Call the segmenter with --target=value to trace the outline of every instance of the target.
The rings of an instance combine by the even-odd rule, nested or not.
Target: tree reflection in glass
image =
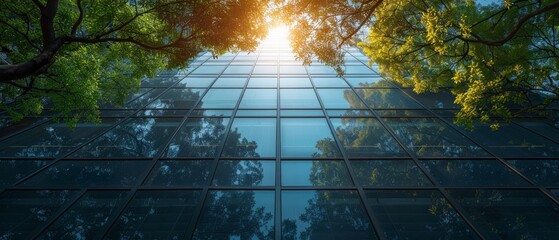
[[[242,190],[225,190],[221,191],[209,191],[207,197],[194,233],[193,239],[198,240],[225,239],[274,239],[274,191]]]
[[[366,214],[356,191],[334,190],[283,190],[282,195],[282,238],[287,240],[304,239],[376,239],[373,228]]]

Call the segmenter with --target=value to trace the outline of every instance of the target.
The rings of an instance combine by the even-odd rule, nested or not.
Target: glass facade
[[[271,36],[253,53],[229,53],[215,59],[208,53],[202,54],[186,69],[174,72],[165,72],[152,79],[145,79],[139,92],[131,95],[123,106],[103,106],[101,124],[79,124],[74,129],[50,120],[48,116],[29,118],[12,125],[2,117],[0,132],[0,239],[362,239],[555,239],[559,234],[559,129],[545,118],[516,119],[495,131],[480,123],[473,132],[454,125],[452,115],[457,109],[449,92],[418,95],[381,77],[358,49],[347,49],[345,75],[341,77],[332,69],[319,63],[304,66],[296,60],[283,36]]]

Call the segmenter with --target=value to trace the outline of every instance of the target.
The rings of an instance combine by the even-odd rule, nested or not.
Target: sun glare
[[[289,29],[286,25],[280,24],[281,25],[277,25],[270,27],[267,37],[265,41],[269,43],[276,44],[286,44],[290,41],[288,40],[289,34]]]

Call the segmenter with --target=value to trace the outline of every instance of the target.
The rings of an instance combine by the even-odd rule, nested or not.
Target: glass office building
[[[208,53],[200,55],[186,70],[163,73],[153,79],[145,80],[139,92],[131,96],[123,107],[103,106],[101,124],[82,123],[73,128],[51,121],[48,117],[30,118],[13,125],[2,115],[0,135],[0,239],[347,239],[556,239],[559,235],[559,129],[547,120],[534,118],[518,119],[503,125],[499,131],[491,131],[488,126],[478,125],[473,132],[453,124],[453,115],[457,109],[449,92],[420,95],[385,80],[367,65],[367,58],[356,49],[349,49],[346,55],[345,75],[339,78],[331,68],[315,63],[305,67],[295,60],[283,35],[272,35],[253,53],[230,53],[215,59]]]

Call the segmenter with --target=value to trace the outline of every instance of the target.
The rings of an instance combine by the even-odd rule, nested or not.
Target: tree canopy
[[[222,0],[218,1],[196,0],[153,0],[131,1],[96,0],[40,0],[10,1],[2,0],[0,10],[0,88],[0,108],[7,111],[16,119],[27,115],[40,114],[46,105],[61,119],[71,123],[83,119],[91,121],[97,119],[99,114],[98,107],[100,103],[121,103],[131,90],[137,90],[143,77],[152,76],[160,70],[184,66],[201,51],[209,51],[216,55],[235,50],[253,51],[266,32],[265,16],[268,0]]]
[[[435,92],[448,87],[456,97],[455,103],[462,107],[457,116],[458,122],[471,126],[476,121],[489,122],[494,117],[509,119],[531,110],[544,109],[559,100],[558,59],[559,42],[558,27],[559,2],[546,0],[501,0],[488,1],[462,0],[458,1],[442,0],[414,0],[394,1],[372,0],[344,1],[332,0],[320,1],[298,0],[277,0],[280,6],[279,11],[286,16],[296,16],[290,18],[294,27],[292,42],[296,55],[308,63],[314,57],[342,71],[344,46],[355,42],[355,37],[364,29],[369,29],[368,36],[358,43],[373,63],[377,63],[381,74],[407,87],[413,87],[416,92]]]
[[[231,50],[254,50],[259,40],[265,36],[267,24],[271,17],[278,17],[292,28],[291,37],[293,49],[297,57],[307,64],[316,58],[343,74],[343,56],[346,45],[358,45],[378,67],[380,74],[420,93],[449,90],[456,96],[455,103],[462,108],[456,117],[460,123],[472,126],[475,121],[490,122],[493,118],[508,119],[532,111],[545,109],[559,101],[558,60],[559,35],[559,1],[545,0],[397,0],[393,1],[375,0],[160,0],[135,1],[89,0],[41,0],[9,1],[3,0],[0,13],[0,107],[17,119],[27,115],[38,114],[47,106],[59,117],[73,123],[80,119],[95,120],[98,116],[98,105],[104,103],[120,103],[133,90],[138,89],[141,77],[152,76],[160,70],[184,66],[201,51],[211,51],[215,56]]]

